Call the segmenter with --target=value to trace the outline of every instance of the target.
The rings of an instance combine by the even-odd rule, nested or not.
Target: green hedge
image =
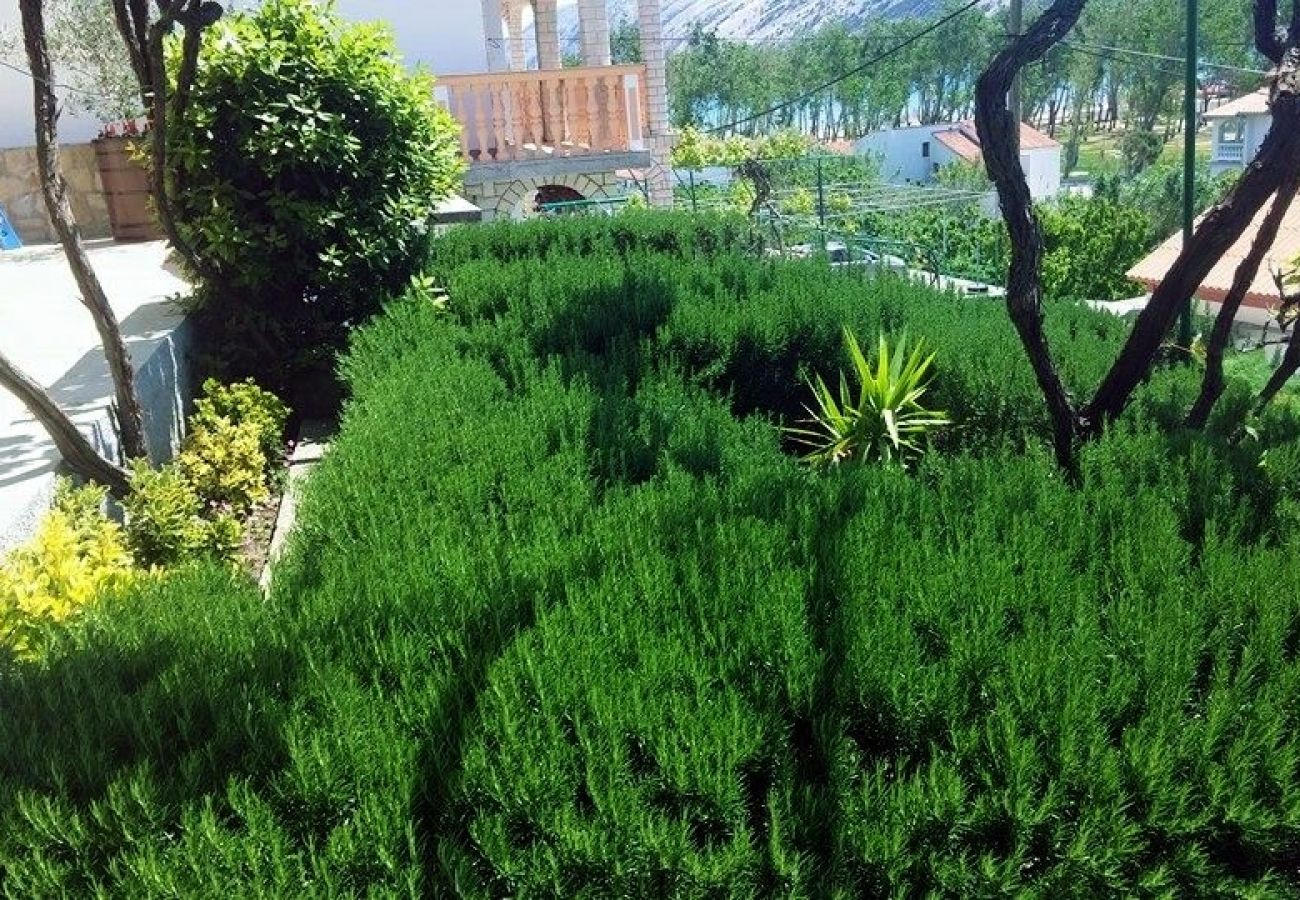
[[[956,408],[982,409],[962,391],[1013,370],[980,306],[904,285],[661,253],[631,246],[576,262],[552,249],[545,265],[495,263],[511,294],[491,295],[491,241],[448,276],[452,315],[419,298],[397,303],[359,335],[344,369],[353,393],[341,433],[304,497],[300,532],[267,600],[219,571],[199,570],[150,585],[94,615],[39,663],[0,676],[0,890],[11,895],[546,896],[1290,895],[1297,885],[1300,648],[1300,547],[1283,498],[1292,470],[1260,456],[1295,426],[1276,416],[1253,443],[1235,445],[1158,430],[1151,412],[1184,400],[1185,379],[1157,378],[1131,420],[1085,451],[1080,485],[1067,485],[1038,441],[1025,442],[1014,377],[1006,442],[986,420],[979,452],[932,452],[914,472],[855,466],[815,474],[782,451],[780,433],[766,414],[736,418],[738,383],[781,354],[765,349],[728,376],[717,362],[745,358],[734,346],[821,348],[838,280],[860,301],[862,324],[906,325],[940,343],[940,370],[975,372],[945,387]],[[1072,378],[1086,378],[1115,338],[1107,319],[1053,309],[1053,327],[1080,334],[1064,348]],[[694,361],[710,296],[720,339]],[[780,314],[777,298],[798,283],[809,292]],[[981,351],[980,369],[954,358],[957,348]],[[523,241],[582,226],[541,225]]]

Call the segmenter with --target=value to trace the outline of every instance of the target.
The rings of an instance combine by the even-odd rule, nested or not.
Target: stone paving
[[[113,389],[93,322],[81,302],[73,279],[58,245],[41,245],[0,253],[0,350],[50,390],[56,401],[106,453],[115,454],[117,445],[109,414]],[[185,290],[185,282],[166,267],[166,246],[161,242],[123,244],[102,241],[89,243],[91,258],[123,326],[137,374],[153,454],[166,457],[179,437],[187,400],[190,396],[187,328],[183,317],[168,298]],[[0,389],[0,550],[23,539],[47,506],[61,460],[42,429],[12,395]]]

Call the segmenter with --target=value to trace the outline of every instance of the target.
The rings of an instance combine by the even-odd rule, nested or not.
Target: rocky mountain
[[[723,38],[751,41],[785,40],[832,22],[842,22],[851,26],[876,16],[901,17],[924,15],[937,11],[942,0],[662,0],[666,37],[670,41],[679,41],[687,36],[695,24],[715,30]],[[611,22],[636,19],[637,0],[608,0]],[[578,32],[578,13],[575,3],[561,9],[561,32],[568,42],[576,40]]]

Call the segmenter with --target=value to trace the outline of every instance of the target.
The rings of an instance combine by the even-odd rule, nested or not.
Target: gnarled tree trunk
[[[987,173],[995,185],[1010,238],[1011,252],[1006,301],[1009,313],[1028,356],[1051,416],[1057,461],[1068,470],[1074,467],[1074,447],[1080,424],[1071,399],[1055,367],[1043,326],[1041,271],[1043,240],[1018,152],[1018,124],[1007,100],[1015,78],[1024,67],[1040,59],[1075,26],[1086,0],[1057,0],[1024,34],[1012,38],[981,75],[977,82],[975,117]]]
[[[67,465],[80,476],[103,485],[116,497],[124,497],[128,488],[128,476],[124,470],[103,458],[69,418],[63,413],[39,384],[13,364],[4,354],[0,352],[0,385],[15,395],[49,434]]]
[[[222,13],[221,5],[210,0],[155,0],[159,15],[152,20],[149,0],[112,0],[114,15],[141,92],[141,99],[149,119],[151,193],[159,221],[172,246],[186,262],[191,270],[212,284],[220,283],[220,271],[214,262],[201,256],[180,230],[175,212],[174,198],[183,185],[177,185],[167,158],[167,128],[169,120],[185,116],[197,66],[203,29],[217,21]],[[179,22],[183,29],[180,60],[174,85],[169,93],[164,47],[166,38]]]
[[[134,372],[116,315],[86,253],[67,195],[66,183],[60,167],[57,131],[58,107],[54,89],[54,79],[46,39],[42,0],[19,0],[25,47],[33,82],[38,170],[46,206],[85,305],[94,320],[110,370],[115,389],[118,424],[123,448],[129,458],[147,457],[142,408],[135,387]]]
[[[1300,322],[1292,324],[1292,331],[1283,358],[1258,397],[1253,410],[1258,415],[1269,405],[1290,379],[1300,372]]]

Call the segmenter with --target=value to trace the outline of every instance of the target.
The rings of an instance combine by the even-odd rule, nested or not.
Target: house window
[[[1219,140],[1221,144],[1237,144],[1244,143],[1245,138],[1243,121],[1239,119],[1233,119],[1224,122],[1220,127],[1219,132]]]
[[[1218,139],[1215,148],[1215,161],[1222,163],[1241,163],[1245,161],[1245,125],[1242,119],[1232,119],[1224,122],[1220,125],[1217,134]]]
[[[931,146],[929,141],[922,142],[922,157],[926,159],[930,158],[931,152]]]

